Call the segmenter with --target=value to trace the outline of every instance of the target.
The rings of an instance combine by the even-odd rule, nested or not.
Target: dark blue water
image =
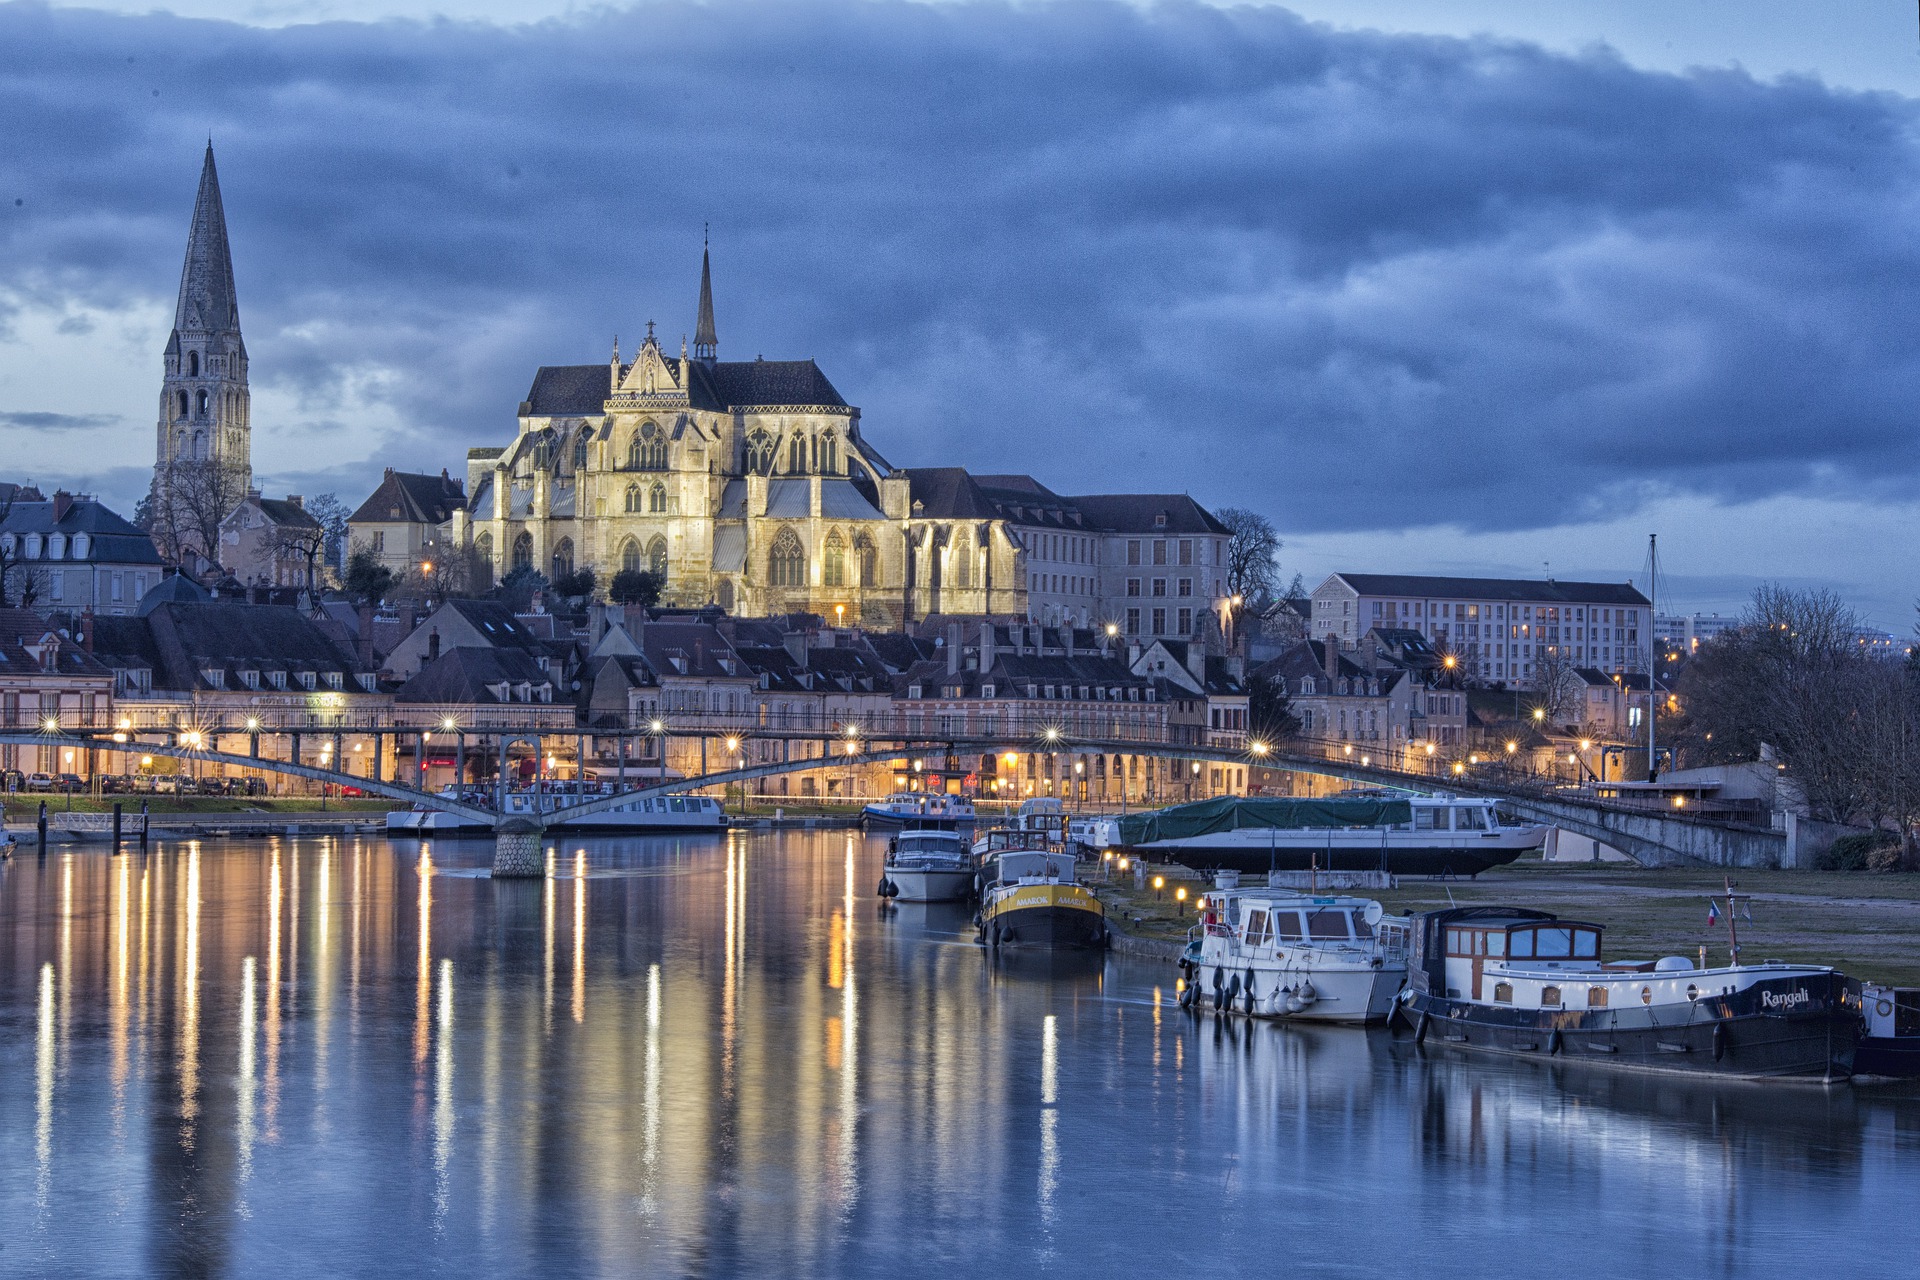
[[[1096,1275],[1767,1276],[1920,1274],[1920,1101],[1907,1094],[1803,1086],[1720,1085],[1416,1052],[1381,1035],[1192,1019],[1174,1006],[1171,967],[1124,959],[990,961],[956,909],[878,906],[879,846],[837,833],[562,843],[547,882],[492,882],[484,844],[311,840],[166,846],[149,855],[24,854],[0,872],[0,1275],[33,1275]]]

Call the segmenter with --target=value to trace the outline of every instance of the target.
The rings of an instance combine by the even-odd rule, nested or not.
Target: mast
[[[1649,589],[1650,611],[1648,634],[1649,658],[1647,666],[1649,681],[1647,712],[1649,783],[1657,779],[1655,722],[1657,717],[1657,701],[1655,692],[1657,660],[1657,534],[1649,534]]]

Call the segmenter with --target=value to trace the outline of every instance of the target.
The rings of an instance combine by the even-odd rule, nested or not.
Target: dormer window
[[[301,687],[309,691],[316,689],[316,675],[313,671],[298,672],[298,679]]]
[[[25,537],[24,559],[32,560],[41,558],[43,538],[37,533],[30,533]]]
[[[1316,681],[1310,677],[1305,677],[1302,681],[1300,690],[1303,695],[1311,695],[1316,693],[1317,687]]]
[[[202,669],[201,674],[205,682],[214,689],[225,689],[225,672],[223,668],[211,667]]]
[[[243,670],[239,673],[243,685],[249,689],[259,689],[259,672],[255,670]]]
[[[328,688],[338,690],[344,687],[344,678],[343,673],[336,671],[326,672],[325,678]]]
[[[921,699],[923,695],[923,690],[921,685],[917,684],[909,684],[908,691],[908,699]]]
[[[376,692],[376,676],[372,673],[362,673],[356,677],[362,689],[367,692]]]
[[[49,559],[57,560],[65,558],[67,539],[64,534],[54,533],[47,540],[47,554]]]
[[[997,697],[997,687],[993,684],[984,684],[981,689],[981,694],[983,698],[991,699]]]
[[[287,673],[281,669],[267,672],[267,679],[270,686],[277,690],[284,690],[287,686]]]

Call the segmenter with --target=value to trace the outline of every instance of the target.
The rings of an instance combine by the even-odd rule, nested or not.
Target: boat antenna
[[[1740,945],[1738,940],[1736,916],[1736,903],[1738,897],[1745,897],[1749,895],[1736,895],[1729,875],[1724,878],[1728,904],[1727,919],[1730,941],[1730,968],[1740,968]]]
[[[1648,732],[1648,764],[1650,784],[1657,780],[1656,748],[1655,743],[1657,711],[1656,678],[1658,641],[1657,605],[1658,593],[1657,534],[1649,534],[1649,594],[1648,663],[1647,667],[1649,682],[1647,708]]]

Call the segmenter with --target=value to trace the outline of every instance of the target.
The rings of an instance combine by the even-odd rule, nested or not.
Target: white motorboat
[[[1123,846],[1201,870],[1226,869],[1254,875],[1276,870],[1384,871],[1392,874],[1471,876],[1544,848],[1549,826],[1514,822],[1502,814],[1494,799],[1479,796],[1394,794],[1367,792],[1322,799],[1278,799],[1223,797],[1117,819]]]
[[[989,831],[983,833],[975,840],[973,849],[976,856],[985,855],[994,836],[1005,837],[1009,832],[1051,843],[1061,842],[1067,827],[1067,814],[1063,801],[1054,797],[1033,797],[1021,802],[1015,812]],[[1004,837],[999,843],[1006,844]]]
[[[1182,963],[1189,976],[1181,1003],[1194,1008],[1210,993],[1215,1008],[1269,1018],[1362,1025],[1386,1021],[1406,977],[1409,932],[1405,922],[1385,917],[1379,902],[1355,897],[1306,895],[1282,889],[1236,888],[1210,891],[1200,900],[1201,922],[1195,927]]]
[[[705,796],[672,794],[632,799],[605,811],[559,820],[551,824],[556,829],[575,832],[719,831],[727,822],[719,801]],[[539,790],[511,791],[506,796],[506,816],[538,816],[604,796],[617,794],[614,783],[548,783]],[[492,826],[418,802],[408,809],[387,812],[387,834],[395,836],[451,835],[492,831]],[[491,792],[444,788],[442,796],[489,808],[496,799]]]
[[[883,868],[881,894],[905,902],[939,902],[964,901],[973,895],[977,870],[966,838],[951,828],[906,828],[891,839]]]
[[[889,796],[884,800],[862,807],[862,824],[868,827],[915,826],[920,827],[939,824],[954,826],[974,823],[976,817],[974,806],[965,798],[937,792],[899,792]]]

